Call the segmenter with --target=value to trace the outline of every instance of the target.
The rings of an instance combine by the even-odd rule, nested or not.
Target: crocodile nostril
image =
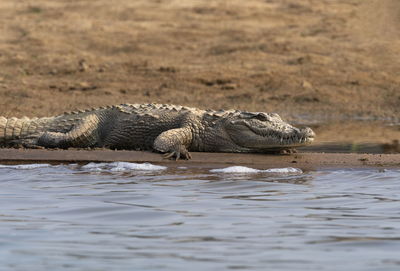
[[[311,138],[315,137],[315,133],[311,128],[307,127],[302,127],[300,130],[303,135],[307,137]]]

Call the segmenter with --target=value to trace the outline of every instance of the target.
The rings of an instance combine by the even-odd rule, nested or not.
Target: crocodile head
[[[224,125],[224,129],[234,143],[239,147],[245,151],[271,151],[287,149],[308,145],[314,141],[315,134],[310,128],[306,127],[301,129],[294,127],[281,119],[279,115],[275,113],[251,112],[239,112],[241,113],[234,114],[227,118]]]

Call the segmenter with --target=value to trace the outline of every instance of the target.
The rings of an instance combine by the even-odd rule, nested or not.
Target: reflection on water
[[[362,153],[385,153],[387,154],[400,153],[400,145],[399,141],[400,137],[400,124],[396,123],[381,121],[357,121],[348,119],[344,119],[341,121],[331,121],[327,120],[320,123],[316,123],[308,125],[317,133],[316,141],[313,144],[302,149],[302,151],[321,152]]]
[[[393,140],[389,143],[359,143],[337,142],[318,142],[315,144],[300,148],[304,152],[315,152],[338,153],[357,153],[390,154],[395,154],[400,153],[400,145],[399,140]]]
[[[124,165],[109,165],[82,167],[77,165],[61,166],[44,166],[35,168],[0,167],[0,270],[258,270],[398,270],[400,266],[399,254],[400,246],[400,170],[343,170],[308,172],[254,172],[240,173],[212,172],[202,169],[131,167]]]

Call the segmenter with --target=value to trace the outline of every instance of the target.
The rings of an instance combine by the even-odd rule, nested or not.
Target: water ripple
[[[0,167],[0,260],[4,270],[133,270],[228,270],[232,269],[253,270],[393,270],[399,269],[398,253],[400,246],[400,170],[327,170],[289,174],[273,173],[266,170],[241,174],[194,169],[155,168],[151,165],[126,165],[99,164],[83,167],[78,165],[13,167]],[[125,169],[116,171],[112,168]]]

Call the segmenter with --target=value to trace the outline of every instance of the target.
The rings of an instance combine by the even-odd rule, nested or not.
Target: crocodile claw
[[[178,160],[181,158],[187,160],[191,159],[192,158],[189,152],[184,146],[181,146],[176,149],[166,153],[163,156],[164,159],[173,159]]]

